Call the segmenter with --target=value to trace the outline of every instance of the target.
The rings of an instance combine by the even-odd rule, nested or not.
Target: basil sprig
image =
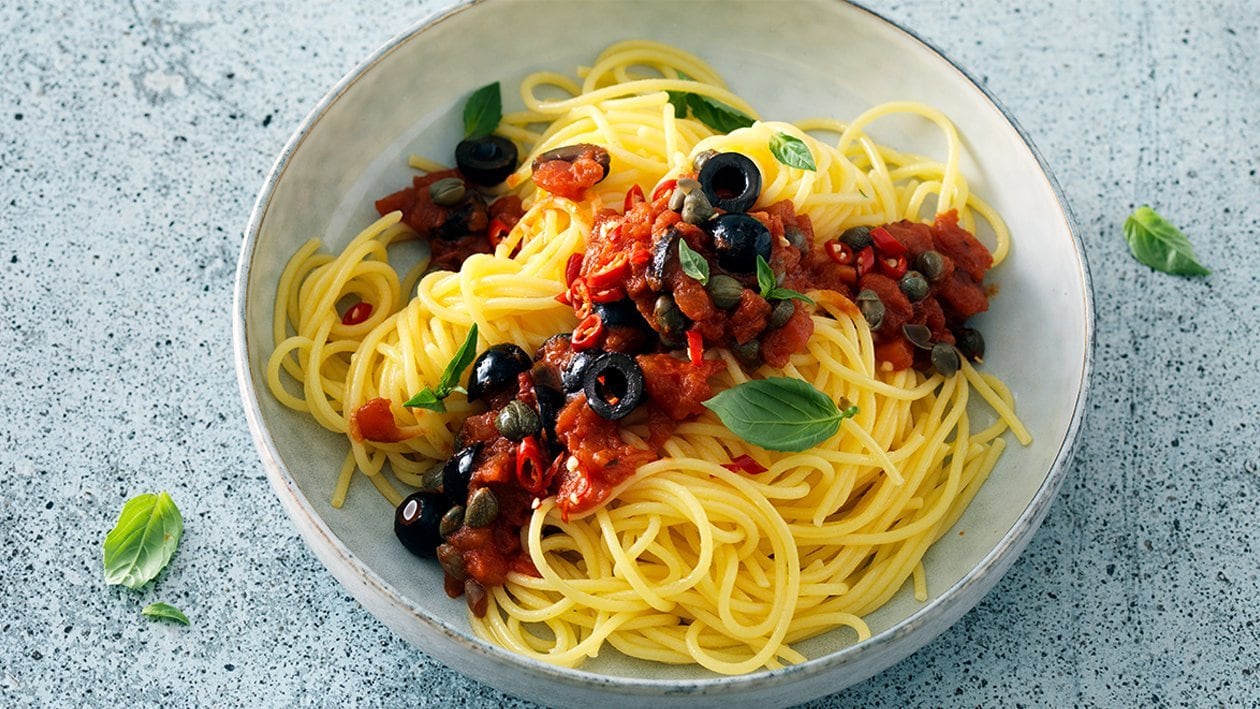
[[[706,407],[715,412],[726,427],[745,441],[769,450],[799,452],[821,443],[835,434],[843,420],[856,415],[859,409],[854,405],[842,410],[827,396],[811,385],[799,379],[777,377],[749,381],[721,392],[703,403]]]
[[[816,171],[816,164],[811,152],[806,144],[798,138],[783,132],[777,132],[770,140],[769,146],[772,153],[779,162],[787,166],[809,171]]]
[[[502,118],[502,107],[500,85],[498,81],[479,88],[470,96],[463,109],[463,119],[465,131],[465,138],[481,137],[490,134],[496,129]]]
[[[1187,275],[1194,276],[1211,274],[1210,270],[1198,262],[1188,238],[1176,227],[1149,207],[1144,205],[1133,212],[1125,221],[1123,227],[1124,236],[1131,252],[1138,261],[1158,271],[1174,275]]]
[[[689,247],[684,239],[679,238],[678,243],[679,258],[683,272],[703,285],[707,285],[710,277],[710,268],[706,259],[700,254]]]
[[[446,410],[443,400],[453,392],[466,393],[465,389],[458,384],[464,372],[473,361],[476,355],[476,345],[478,337],[478,326],[474,323],[460,348],[444,370],[436,387],[427,386],[403,403],[403,407],[428,409],[444,414]]]
[[[117,522],[104,541],[104,575],[106,584],[121,584],[136,590],[157,576],[169,562],[173,555],[183,531],[183,519],[177,507],[167,492],[157,494],[147,493],[136,496],[126,502]]]
[[[669,102],[674,105],[676,118],[687,118],[688,108],[694,117],[716,132],[726,133],[753,125],[754,119],[740,111],[724,103],[703,95],[679,91],[668,91]],[[678,79],[691,80],[684,72],[678,72]]]
[[[146,605],[141,612],[144,616],[169,619],[176,621],[184,625],[190,625],[190,621],[184,613],[174,606],[163,602],[159,602]]]
[[[807,296],[797,291],[777,286],[777,279],[770,265],[761,255],[757,255],[757,279],[761,296],[767,300],[797,300],[813,305],[814,301]]]

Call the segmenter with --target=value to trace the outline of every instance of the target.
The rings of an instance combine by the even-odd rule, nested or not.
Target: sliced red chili
[[[571,255],[566,263],[565,272],[565,282],[566,286],[571,287],[580,274],[582,264],[584,256],[583,252],[578,252]]]
[[[364,301],[360,301],[346,311],[341,320],[342,324],[349,326],[360,324],[368,319],[373,312],[373,308],[372,304]]]
[[[693,366],[700,366],[703,362],[704,353],[703,344],[703,337],[700,332],[693,330],[687,331],[687,349],[689,360]]]
[[[894,257],[904,257],[907,253],[906,248],[890,234],[887,230],[882,227],[876,227],[870,230],[870,236],[875,247],[883,255]]]
[[[575,329],[572,336],[571,343],[572,348],[576,351],[586,350],[598,344],[604,332],[604,324],[601,318],[596,314],[592,313],[584,317]]]
[[[905,254],[895,257],[890,257],[882,256],[876,260],[879,271],[890,278],[899,279],[908,271],[908,263]]]
[[[629,258],[625,252],[620,252],[615,255],[609,263],[599,270],[586,277],[587,285],[592,292],[605,290],[622,285],[630,274],[630,267]]]
[[[495,217],[490,222],[487,230],[487,234],[490,244],[495,247],[511,232],[511,226],[505,220],[499,217]]]
[[[520,441],[516,452],[515,471],[517,481],[523,489],[536,496],[544,493],[550,481],[548,473],[548,467],[544,459],[541,448],[535,436],[528,436]]]
[[[633,266],[642,266],[648,263],[652,260],[652,255],[651,251],[636,244],[632,250],[630,259]]]
[[[644,193],[641,187],[636,183],[627,192],[625,196],[624,203],[623,212],[629,212],[635,206],[645,201]]]
[[[763,466],[750,456],[746,454],[742,454],[721,467],[723,467],[734,472],[740,472],[748,474],[759,474],[767,471],[767,468]]]
[[[873,248],[868,246],[859,251],[856,256],[856,270],[859,278],[872,269],[875,264],[875,257]]]
[[[556,301],[567,306],[571,306],[572,304],[569,291],[566,290],[554,297]]]
[[[589,300],[593,303],[607,303],[622,300],[625,296],[625,291],[619,284],[612,287],[600,290],[589,290]]]
[[[569,297],[572,305],[575,309],[575,313],[580,320],[591,314],[592,302],[588,288],[585,279],[578,277],[575,280],[569,290]]]
[[[670,179],[660,184],[653,192],[651,198],[653,202],[662,197],[672,192],[677,183],[677,179]]]
[[[852,248],[848,245],[837,240],[830,240],[825,243],[825,249],[828,256],[835,262],[842,265],[853,265],[855,256]]]

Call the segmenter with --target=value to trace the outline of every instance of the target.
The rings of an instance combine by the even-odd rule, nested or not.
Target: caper
[[[860,311],[867,322],[871,330],[877,330],[882,326],[885,315],[885,307],[881,300],[877,296],[873,299],[862,299],[860,295],[858,305]]]
[[[973,361],[982,362],[985,349],[985,342],[980,332],[972,328],[962,328],[955,332],[956,345],[962,355]]]
[[[429,194],[432,201],[438,205],[448,207],[458,204],[464,197],[466,193],[466,188],[461,178],[449,177],[436,181],[429,185]]]
[[[421,475],[421,483],[420,487],[422,491],[432,492],[440,489],[443,485],[445,462],[440,462],[425,470]]]
[[[463,525],[465,513],[465,508],[461,505],[455,505],[446,512],[442,517],[439,523],[439,533],[442,538],[446,539]]]
[[[952,377],[961,367],[961,361],[959,353],[953,346],[946,343],[941,342],[932,347],[931,356],[931,360],[933,365],[939,373],[946,377]]]
[[[915,346],[921,349],[930,350],[934,349],[931,339],[931,331],[927,326],[922,324],[909,323],[902,326],[902,331],[906,339]]]
[[[743,365],[751,368],[758,366],[762,363],[760,342],[756,339],[752,339],[747,342],[742,344],[737,343],[731,346],[731,351],[735,356]]]
[[[683,205],[681,210],[682,220],[690,224],[699,225],[711,219],[716,213],[703,190],[695,190],[685,195]]]
[[[941,254],[934,250],[929,250],[920,254],[915,260],[915,267],[930,281],[936,281],[942,276],[945,268],[943,258]]]
[[[671,334],[677,334],[683,332],[686,328],[686,319],[670,295],[660,295],[654,305],[653,315],[659,330],[664,333]]]
[[[854,252],[860,251],[865,248],[872,245],[872,239],[870,235],[870,228],[865,226],[856,226],[848,229],[843,232],[840,237],[840,241],[852,248]]]
[[[769,327],[773,329],[782,327],[790,320],[795,311],[795,306],[791,300],[780,300],[775,305],[769,317]]]
[[[863,289],[859,291],[856,299],[858,303],[873,301],[880,301],[879,295],[870,289]]]
[[[803,253],[807,252],[809,248],[808,240],[803,230],[796,227],[785,227],[784,235],[790,245]]]
[[[502,408],[495,419],[495,426],[501,435],[510,440],[515,442],[538,432],[541,426],[541,422],[537,412],[529,405],[518,399],[514,399]]]
[[[455,547],[447,542],[438,546],[436,553],[439,563],[447,575],[458,581],[463,581],[467,576],[465,564],[462,553]]]
[[[680,189],[675,188],[671,194],[668,204],[669,209],[675,212],[679,212],[683,209],[686,196],[686,194]]]
[[[737,306],[742,296],[743,286],[733,277],[723,274],[719,274],[711,277],[707,287],[711,299],[717,307],[728,310]]]
[[[701,189],[701,185],[697,180],[690,178],[681,178],[676,181],[676,188],[685,195],[691,194],[694,191]]]
[[[710,159],[718,154],[718,151],[711,149],[707,149],[697,154],[693,159],[693,168],[698,175],[705,165]]]
[[[464,516],[464,522],[467,526],[477,528],[488,526],[493,523],[499,514],[499,503],[496,496],[490,488],[484,487],[475,490],[470,497]]]
[[[922,300],[928,295],[929,289],[929,284],[922,274],[916,271],[909,271],[903,275],[899,281],[899,287],[911,302],[917,302]]]

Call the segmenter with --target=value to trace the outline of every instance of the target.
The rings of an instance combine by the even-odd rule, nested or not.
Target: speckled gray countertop
[[[0,476],[0,705],[493,705],[519,703],[441,666],[395,636],[357,605],[307,550],[270,490],[244,422],[231,361],[229,306],[241,231],[264,175],[288,135],[318,98],[361,58],[402,28],[444,3],[384,0],[362,5],[284,1],[73,3],[18,0],[0,5]],[[1260,10],[1252,0],[1041,0],[1037,2],[870,2],[874,9],[917,31],[976,73],[1022,123],[1045,155],[1071,201],[1093,270],[1098,315],[1096,376],[1078,461],[1043,527],[995,591],[938,640],[876,678],[817,702],[816,706],[1257,704],[1260,700],[1260,459],[1256,312],[1260,266]],[[188,530],[172,565],[142,593],[103,585],[99,545],[124,500],[141,490],[170,489],[183,510]],[[1186,230],[1215,275],[1194,281],[1157,274],[1130,259],[1119,230],[1126,213],[1148,201]],[[187,628],[142,619],[139,606],[160,598],[182,607],[195,622]]]

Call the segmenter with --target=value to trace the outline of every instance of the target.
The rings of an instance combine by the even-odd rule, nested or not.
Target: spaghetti
[[[780,367],[750,367],[727,347],[709,348],[715,391],[765,377],[794,377],[858,408],[826,441],[800,452],[767,451],[736,436],[710,412],[685,418],[659,446],[660,454],[617,487],[608,503],[569,515],[555,495],[536,501],[516,539],[527,563],[513,566],[501,584],[488,587],[482,614],[469,614],[474,632],[510,650],[551,663],[573,667],[607,649],[665,663],[697,663],[714,672],[733,675],[805,660],[793,643],[844,626],[860,641],[870,635],[863,619],[910,581],[919,601],[928,597],[921,559],[959,517],[1001,456],[1007,429],[1025,446],[1031,437],[1015,417],[1013,396],[999,381],[962,360],[954,377],[888,363],[885,343],[849,296],[810,288],[809,340]],[[335,255],[321,253],[316,239],[298,249],[279,281],[268,383],[278,400],[348,438],[350,445],[332,499],[340,507],[354,479],[365,477],[395,506],[408,489],[433,485],[426,471],[455,452],[456,434],[483,407],[458,396],[447,397],[443,411],[401,406],[417,391],[436,382],[475,325],[481,346],[510,342],[532,353],[551,337],[579,325],[573,309],[555,297],[571,288],[565,264],[596,242],[610,206],[630,205],[634,191],[649,195],[690,171],[694,157],[709,150],[747,155],[763,175],[759,209],[787,201],[813,233],[828,239],[855,225],[876,226],[952,213],[969,233],[983,225],[992,233],[994,265],[1007,255],[1010,236],[998,215],[969,190],[959,168],[961,145],[953,124],[929,106],[903,102],[875,107],[848,123],[819,119],[794,125],[763,120],[725,134],[679,112],[679,95],[699,96],[752,118],[757,114],[707,64],[679,49],[638,40],[611,46],[575,80],[555,73],[532,74],[520,86],[525,111],[505,116],[497,131],[530,153],[505,188],[523,200],[523,215],[489,253],[472,253],[456,271],[426,271],[425,261],[401,277],[390,264],[390,249],[415,235],[397,211],[384,215]],[[553,196],[531,182],[531,158],[575,143],[599,146],[610,158],[607,177],[574,200]],[[940,127],[948,144],[941,163],[877,144],[864,131],[869,124],[891,113],[919,115]],[[373,441],[356,434],[355,411],[377,399],[387,401],[392,434]],[[780,134],[797,138],[814,158],[814,171],[782,164],[768,146]],[[650,449],[657,432],[644,417],[632,417],[618,430],[626,445]],[[373,304],[369,316],[356,322],[337,313],[355,300]],[[977,398],[998,414],[978,423],[967,411]],[[760,473],[737,471],[722,463],[739,459]],[[301,384],[300,396],[285,389],[284,375]],[[441,167],[414,157],[429,172]]]

